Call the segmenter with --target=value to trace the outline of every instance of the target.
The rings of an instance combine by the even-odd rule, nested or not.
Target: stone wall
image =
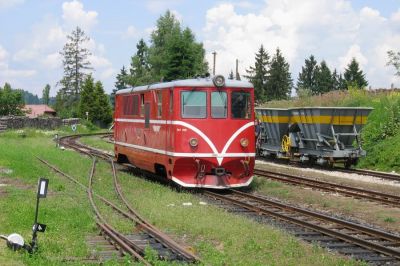
[[[5,117],[0,117],[0,124],[6,126],[7,129],[18,129],[28,127],[36,128],[41,129],[54,129],[61,126],[62,124],[62,120],[63,119],[54,117],[32,118],[21,116],[9,116]]]

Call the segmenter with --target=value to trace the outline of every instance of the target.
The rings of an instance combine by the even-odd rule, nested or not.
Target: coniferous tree
[[[50,88],[51,88],[49,84],[46,84],[46,85],[42,92],[42,103],[47,105],[49,104],[50,94]]]
[[[148,52],[148,48],[146,44],[142,38],[136,46],[137,50],[136,54],[131,58],[131,64],[129,72],[129,75],[124,75],[126,76],[121,78],[123,78],[125,83],[134,86],[143,85],[150,82],[152,78],[151,76],[149,63]]]
[[[317,62],[312,54],[309,58],[310,59],[305,59],[305,66],[302,67],[302,71],[299,74],[298,80],[297,83],[297,90],[301,89],[305,89],[311,91],[312,94],[318,93],[317,92],[315,77],[318,67]]]
[[[95,95],[94,80],[91,75],[90,75],[85,78],[85,79],[82,85],[82,89],[81,94],[79,106],[79,117],[84,118],[82,119],[87,119],[90,121],[94,121],[95,113],[96,113],[95,106],[96,102],[94,96]],[[87,111],[88,115],[85,115]]]
[[[99,81],[95,82],[91,75],[88,75],[84,81],[82,88],[81,97],[79,107],[79,116],[84,119],[88,118],[88,120],[94,123],[99,125],[104,126],[110,123],[112,119],[112,111],[108,97],[105,93],[103,87],[102,83]],[[89,114],[86,117],[86,111]]]
[[[365,75],[361,69],[360,68],[358,63],[355,58],[352,58],[351,62],[350,62],[345,70],[344,75],[344,79],[346,82],[347,86],[354,86],[358,88],[362,89],[368,86],[368,82],[365,77]]]
[[[112,120],[112,111],[108,97],[103,88],[102,82],[98,81],[95,83],[94,90],[94,103],[95,101],[94,109],[95,115],[94,113],[93,119],[95,123],[97,122],[102,126],[108,125]]]
[[[333,80],[331,72],[325,61],[323,60],[317,68],[316,70],[315,77],[315,90],[314,94],[316,94],[321,93],[321,94],[334,90],[334,80]]]
[[[338,90],[340,89],[339,82],[339,75],[336,69],[336,67],[332,73],[332,89],[334,90]]]
[[[120,73],[116,76],[115,88],[113,90],[110,96],[110,101],[113,109],[115,106],[115,95],[118,90],[124,89],[128,87],[127,80],[129,78],[128,75],[127,70],[126,72],[125,66],[123,66]]]
[[[59,112],[71,115],[77,114],[82,83],[88,74],[87,71],[91,70],[90,63],[88,58],[91,54],[87,48],[85,48],[85,43],[91,40],[85,34],[83,30],[78,27],[76,27],[71,34],[67,36],[68,41],[67,42],[60,53],[63,57],[64,77],[58,82],[61,88],[57,94],[58,95],[57,100],[56,107]],[[62,109],[68,109],[66,110],[60,110]]]
[[[400,52],[396,52],[392,50],[391,50],[387,51],[387,52],[389,60],[387,63],[388,67],[390,65],[394,67],[396,70],[396,71],[395,75],[400,76]]]
[[[255,56],[255,62],[254,66],[250,66],[250,67],[247,71],[246,69],[247,75],[244,76],[249,79],[250,82],[254,85],[255,101],[259,102],[263,102],[267,100],[267,88],[268,70],[270,65],[268,52],[264,48],[262,44],[258,52]]]
[[[23,113],[22,109],[25,105],[23,95],[21,90],[13,90],[10,84],[6,83],[5,84],[3,88],[0,87],[0,115],[23,115]]]
[[[267,100],[274,100],[287,99],[290,95],[293,84],[289,68],[289,65],[281,53],[279,48],[277,48],[276,52],[271,61],[270,67],[268,71],[267,78],[268,81],[266,85],[266,92]]]

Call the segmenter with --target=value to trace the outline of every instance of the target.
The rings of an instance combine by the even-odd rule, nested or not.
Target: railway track
[[[388,180],[400,182],[400,174],[398,174],[383,172],[376,171],[364,169],[347,169],[343,167],[338,167],[336,166],[332,168],[326,168],[316,165],[311,166],[306,164],[303,164],[297,161],[291,161],[275,159],[271,161],[271,162],[283,165],[288,165],[292,167],[299,168],[307,168],[311,167],[319,170],[328,171],[335,171],[352,174],[365,175]],[[264,160],[266,159],[262,158],[258,157],[259,160]],[[268,161],[270,160],[265,160]]]
[[[400,207],[400,196],[364,189],[347,186],[324,181],[315,180],[310,178],[301,177],[293,175],[285,174],[266,170],[258,169],[254,169],[254,174],[270,179],[281,182],[293,185],[307,187],[323,191],[341,194],[342,195],[359,199],[363,199],[376,202],[383,204],[392,206],[396,207]]]
[[[130,255],[146,265],[150,265],[143,258],[146,247],[150,247],[157,252],[160,260],[176,261],[187,263],[195,263],[201,261],[198,257],[187,251],[173,240],[167,235],[155,227],[138,214],[131,206],[126,199],[121,189],[117,176],[116,169],[111,156],[105,153],[91,148],[77,142],[77,138],[81,136],[68,136],[60,139],[60,142],[64,145],[74,149],[93,158],[92,166],[89,178],[89,185],[85,186],[76,179],[68,175],[49,163],[39,158],[39,160],[58,173],[66,177],[87,191],[91,205],[96,215],[96,223],[100,229],[103,235],[110,239],[117,245],[119,249]],[[110,163],[112,171],[114,187],[116,194],[128,211],[123,210],[110,201],[99,195],[94,193],[92,188],[97,158],[103,159]],[[134,234],[126,235],[120,233],[114,229],[107,223],[100,213],[92,196],[95,196],[105,204],[110,207],[121,216],[131,221],[134,225]]]
[[[398,265],[400,261],[400,238],[399,236],[329,216],[319,213],[295,207],[260,196],[255,195],[234,190],[230,190],[225,194],[208,191],[203,192],[207,197],[219,202],[219,205],[233,212],[249,215],[258,220],[262,217],[279,226],[299,237],[310,242],[318,242],[321,246],[372,264],[379,265],[384,265],[391,264]]]
[[[209,191],[204,191],[204,196],[232,212],[240,213],[260,221],[271,223],[288,231],[303,240],[318,244],[323,247],[354,258],[360,260],[362,260],[374,265],[400,265],[400,236],[386,232],[316,212],[291,206],[280,202],[274,201],[265,197],[242,192],[235,190],[228,190],[221,193],[217,193]],[[88,148],[84,145],[80,145],[79,149],[82,153],[86,153]],[[392,204],[391,201],[385,204]]]

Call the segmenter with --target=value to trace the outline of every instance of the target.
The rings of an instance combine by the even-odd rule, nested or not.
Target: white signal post
[[[33,233],[32,235],[31,252],[32,252],[36,251],[37,247],[37,232],[44,232],[46,228],[46,226],[47,225],[38,223],[39,200],[41,198],[46,198],[48,189],[48,185],[49,179],[44,178],[40,178],[38,183],[37,200],[36,206],[35,219],[34,224],[32,229]]]

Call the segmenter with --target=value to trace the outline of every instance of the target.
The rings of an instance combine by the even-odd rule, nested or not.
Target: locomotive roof
[[[214,87],[213,83],[212,78],[200,78],[196,79],[189,79],[172,81],[168,82],[158,83],[130,88],[120,90],[115,93],[117,94],[122,94],[132,92],[143,91],[151,89],[159,89],[175,87]],[[248,88],[253,88],[252,84],[246,81],[231,80],[227,79],[225,81],[225,87]]]

